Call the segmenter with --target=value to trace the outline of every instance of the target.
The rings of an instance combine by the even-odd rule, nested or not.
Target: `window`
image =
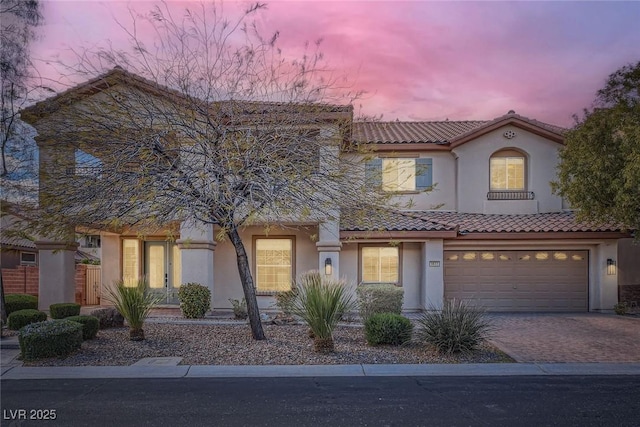
[[[30,252],[20,252],[20,264],[23,265],[36,265],[36,253]]]
[[[365,180],[373,186],[378,187],[387,192],[404,192],[419,191],[431,188],[433,184],[432,179],[432,158],[376,158],[367,162],[365,166]]]
[[[123,282],[127,285],[134,286],[140,277],[140,247],[138,239],[122,239],[122,274]]]
[[[383,247],[365,246],[361,248],[361,281],[364,283],[399,283],[399,247]]]
[[[272,293],[290,290],[292,281],[294,276],[293,265],[294,243],[293,238],[256,238],[254,241],[255,257],[255,269],[256,291],[259,293]]]
[[[82,246],[89,248],[100,248],[101,246],[101,240],[100,235],[88,235],[84,237],[84,245]]]
[[[503,150],[494,154],[490,160],[490,189],[493,191],[521,191],[525,190],[525,166],[526,162],[523,154],[514,150]]]

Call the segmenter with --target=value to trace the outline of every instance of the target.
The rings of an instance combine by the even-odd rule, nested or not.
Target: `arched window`
[[[526,190],[526,157],[522,152],[512,149],[505,149],[497,152],[492,155],[490,159],[490,191],[522,191]]]

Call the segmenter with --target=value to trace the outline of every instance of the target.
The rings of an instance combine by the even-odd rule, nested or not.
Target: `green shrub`
[[[119,313],[117,309],[110,307],[99,309],[93,310],[90,314],[91,316],[96,317],[99,321],[99,328],[104,329],[114,327],[120,327],[124,326],[124,317]]]
[[[370,316],[365,323],[365,336],[369,345],[400,345],[410,341],[413,328],[411,321],[405,317],[394,313],[380,313]]]
[[[72,316],[76,316],[80,314],[80,304],[74,303],[59,303],[50,305],[50,315],[52,319],[63,319]]]
[[[348,293],[343,281],[325,279],[318,271],[311,271],[300,276],[296,284],[297,294],[291,305],[292,313],[302,318],[309,327],[314,339],[314,347],[317,352],[327,353],[335,350],[332,332],[343,315],[353,307],[352,296]]]
[[[33,309],[25,309],[21,310],[15,311],[8,316],[7,321],[8,328],[12,330],[18,330],[27,325],[33,323],[41,322],[47,320],[47,314],[43,312]]]
[[[107,288],[105,299],[113,303],[118,312],[120,312],[129,325],[130,340],[135,341],[139,341],[144,340],[144,333],[143,326],[145,320],[154,306],[164,298],[160,295],[157,295],[147,292],[147,286],[145,280],[140,280],[133,286],[127,286],[121,281],[117,283],[115,289]]]
[[[87,340],[94,339],[98,332],[100,323],[98,318],[93,316],[83,315],[76,316],[71,316],[65,319],[79,323],[83,326],[82,335],[83,333],[83,340]]]
[[[292,315],[293,307],[293,303],[299,293],[294,284],[290,290],[286,291],[282,291],[275,294],[275,304],[278,309],[282,311],[285,315],[290,316]]]
[[[7,315],[19,310],[30,309],[38,310],[38,298],[35,296],[24,294],[6,294],[5,297],[5,306]]]
[[[23,359],[28,360],[51,357],[65,357],[81,347],[82,339],[82,324],[64,319],[62,320],[54,320],[30,324],[20,329],[18,337]]]
[[[180,286],[178,293],[178,297],[180,301],[180,307],[184,317],[189,318],[203,318],[208,310],[210,309],[211,299],[211,291],[206,287],[197,283],[188,283]]]
[[[424,313],[418,321],[418,327],[416,333],[418,341],[432,345],[441,353],[449,354],[456,353],[466,353],[474,351],[487,337],[492,328],[490,321],[486,317],[484,310],[467,304],[462,301],[451,300],[444,303],[442,310],[432,309]]]
[[[358,286],[357,291],[361,316],[363,323],[372,315],[380,313],[390,313],[401,314],[404,294],[403,288],[390,284],[373,284],[371,285],[362,285]]]
[[[229,299],[232,305],[233,309],[234,317],[237,319],[244,320],[248,318],[247,306],[245,298],[244,297],[241,301],[236,299]]]
[[[619,302],[621,303],[616,303],[613,308],[614,308],[614,312],[618,315],[623,315],[627,314],[628,310],[628,307],[626,302]]]

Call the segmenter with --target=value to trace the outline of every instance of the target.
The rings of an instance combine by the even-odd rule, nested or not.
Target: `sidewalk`
[[[339,376],[359,377],[368,376],[544,376],[575,375],[579,376],[616,375],[640,375],[640,363],[510,363],[488,364],[434,364],[412,365],[322,365],[234,366],[178,365],[180,358],[149,358],[129,366],[42,367],[23,367],[21,362],[16,359],[20,352],[16,336],[1,339],[2,373],[1,380],[26,379],[47,379],[162,378],[289,377],[316,377]]]

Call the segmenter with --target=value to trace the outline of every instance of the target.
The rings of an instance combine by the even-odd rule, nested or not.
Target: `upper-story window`
[[[526,158],[524,154],[515,150],[501,150],[492,155],[490,161],[490,191],[522,191],[526,190],[526,182],[525,178],[526,168]]]
[[[408,192],[419,191],[431,188],[433,184],[432,177],[432,158],[402,158],[390,157],[388,158],[379,158],[373,159],[367,162],[365,172],[367,182],[376,187],[378,187],[387,192]]]

